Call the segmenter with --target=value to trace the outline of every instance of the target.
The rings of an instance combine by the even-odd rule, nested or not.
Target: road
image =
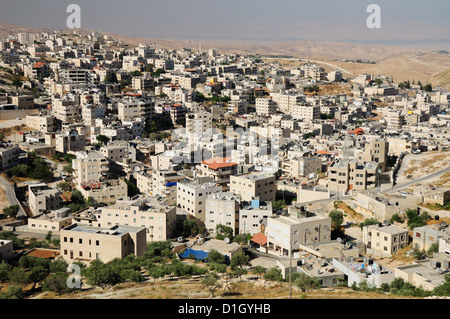
[[[11,120],[4,120],[0,121],[0,129],[5,128],[10,128],[23,125],[27,123],[26,122],[25,119],[19,119],[21,120],[13,119]]]
[[[316,60],[307,59],[295,58],[263,58],[263,60],[280,60],[295,61],[308,62],[312,62],[318,64],[324,64],[339,70],[344,73],[348,74],[352,76],[356,76],[355,75],[354,73],[340,67],[336,65],[332,64],[328,62]]]
[[[23,210],[22,206],[18,200],[17,200],[13,186],[1,176],[0,177],[0,183],[3,188],[4,188],[7,200],[10,206],[13,205],[19,205],[19,211],[16,217],[16,218],[21,217],[26,217],[25,211]]]
[[[420,178],[415,179],[411,181],[396,185],[392,188],[388,190],[384,191],[384,193],[392,193],[401,190],[418,183],[423,182],[427,180],[436,178],[442,174],[447,173],[445,172],[450,172],[450,166],[449,166],[444,169],[434,173],[425,176]]]

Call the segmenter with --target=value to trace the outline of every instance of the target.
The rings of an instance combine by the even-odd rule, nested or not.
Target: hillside
[[[441,86],[450,89],[450,56],[448,55],[432,52],[422,53],[424,52],[404,52],[406,53],[395,54],[385,57],[375,64],[353,63],[334,61],[328,61],[328,62],[354,73],[359,74],[365,73],[376,74],[384,74],[393,76],[395,82],[402,82],[408,80],[417,82],[420,80],[423,84],[430,83],[434,86]]]

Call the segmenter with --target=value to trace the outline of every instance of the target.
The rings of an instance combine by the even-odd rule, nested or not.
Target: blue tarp
[[[208,253],[204,251],[200,250],[194,250],[189,248],[181,255],[179,256],[182,258],[188,258],[190,254],[191,255],[194,255],[197,260],[204,260],[208,257]]]
[[[166,187],[170,187],[178,185],[177,184],[177,182],[172,182],[174,183],[166,183]]]

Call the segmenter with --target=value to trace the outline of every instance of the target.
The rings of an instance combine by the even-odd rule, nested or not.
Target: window
[[[96,240],[96,246],[99,246],[99,240]]]
[[[421,234],[420,233],[416,233],[416,237],[419,238],[421,237]]]
[[[79,244],[82,244],[82,239],[80,237],[79,242]]]
[[[386,236],[384,236],[384,241],[388,241],[388,237]]]
[[[67,237],[64,237],[64,242],[67,242]]]
[[[70,243],[73,243],[73,238],[70,238],[69,242],[70,240]]]

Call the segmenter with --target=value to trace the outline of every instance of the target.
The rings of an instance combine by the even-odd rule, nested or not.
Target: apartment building
[[[33,109],[35,105],[34,101],[34,97],[31,95],[15,95],[10,97],[11,101],[11,104],[17,105],[19,110]]]
[[[308,177],[312,174],[318,174],[322,172],[322,158],[315,156],[304,156],[300,157],[295,157],[290,159],[290,176],[297,178],[304,177]]]
[[[400,249],[409,244],[409,239],[408,230],[402,228],[395,225],[378,223],[380,224],[365,226],[363,227],[362,240],[366,247],[366,251],[373,256],[377,255],[385,257],[390,257],[400,250]]]
[[[379,164],[382,171],[385,171],[386,167],[389,147],[389,144],[387,140],[380,140],[371,140],[365,143],[363,151],[357,152],[357,157],[358,161],[363,162],[375,162]]]
[[[90,83],[91,79],[90,70],[82,69],[63,69],[59,71],[59,76],[60,80],[71,83]]]
[[[135,196],[134,198],[118,200],[114,205],[102,208],[100,212],[96,211],[96,218],[98,226],[109,227],[116,225],[120,225],[137,227],[141,227],[145,228],[147,242],[160,241],[164,241],[174,237],[176,230],[176,207],[165,205],[153,197],[139,196]]]
[[[134,90],[141,91],[153,91],[155,88],[155,82],[153,78],[149,76],[143,76],[137,77],[133,77],[132,80],[132,87]]]
[[[272,204],[271,202],[262,201],[258,200],[253,200],[249,202],[245,201],[241,201],[241,207],[239,211],[239,234],[249,234],[253,235],[264,232],[264,224],[269,217],[273,215]]]
[[[79,122],[81,115],[81,106],[73,99],[67,97],[63,98],[54,98],[52,101],[52,115],[63,123],[75,123]]]
[[[258,116],[268,117],[276,112],[276,103],[270,98],[256,98],[255,100],[255,104],[256,112]]]
[[[109,171],[109,163],[106,157],[101,153],[97,151],[84,151],[76,153],[77,158],[72,160],[72,166],[74,170],[74,176],[76,176],[76,181],[77,185],[84,185],[85,183],[98,182],[104,179]]]
[[[212,126],[212,117],[210,113],[206,111],[201,112],[191,113],[186,114],[186,130],[188,133],[197,134],[201,135],[210,130],[211,130]]]
[[[295,93],[271,93],[271,96],[278,106],[279,110],[284,113],[290,113],[295,106],[301,104],[305,101],[305,96],[301,94]]]
[[[86,144],[86,136],[83,134],[81,134],[74,130],[65,131],[59,132],[54,134],[55,142],[55,150],[62,153],[66,153],[70,151],[73,152],[79,151],[84,149]]]
[[[98,182],[89,182],[77,185],[77,188],[82,194],[85,199],[92,198],[94,202],[101,204],[109,204],[114,202],[120,199],[126,198],[128,194],[128,187],[125,181],[121,179],[111,179]]]
[[[85,125],[90,126],[94,126],[95,124],[96,119],[105,117],[105,111],[106,111],[105,107],[98,105],[85,104],[81,106],[81,116],[83,121]]]
[[[177,199],[177,184],[185,180],[186,176],[178,173],[178,172],[171,170],[161,170],[157,171],[152,171],[152,195],[154,196],[158,195],[163,197],[167,199],[169,205],[176,205]]]
[[[401,129],[406,123],[405,115],[400,111],[389,111],[386,117],[386,119],[388,126],[389,127],[393,129]]]
[[[3,170],[9,168],[10,168],[18,163],[20,151],[20,147],[1,142],[0,143],[0,163],[1,167]]]
[[[70,214],[70,208],[64,207],[57,210],[50,211],[49,213],[42,213],[32,217],[28,218],[28,229],[31,231],[39,231],[46,232],[51,231],[53,234],[58,233],[62,229],[72,224],[72,219]]]
[[[44,183],[40,183],[38,184],[30,184],[28,187],[28,202],[31,212],[35,215],[49,211],[56,210],[60,208],[63,201],[62,196],[61,198],[62,192],[59,190],[48,186]]]
[[[209,182],[201,183],[197,180],[192,182],[185,181],[177,183],[177,207],[188,213],[190,215],[204,222],[205,222],[205,212],[206,197],[211,194],[217,193],[222,191],[222,187],[217,184],[213,182]]]
[[[247,201],[251,201],[254,199],[258,199],[261,201],[275,201],[277,188],[275,175],[271,174],[264,174],[252,173],[248,174],[230,177],[230,191],[236,194],[241,196],[242,200]]]
[[[329,176],[328,188],[335,191],[344,192],[351,190],[361,191],[376,187],[379,183],[380,164],[375,162],[367,162],[363,164],[359,164],[357,160],[339,160],[341,161],[336,161],[331,164],[328,169],[328,178]]]
[[[427,251],[433,244],[439,243],[439,239],[446,239],[450,238],[450,227],[444,223],[435,224],[418,227],[413,228],[413,248],[417,245],[419,249]]]
[[[150,99],[147,100],[131,99],[121,101],[117,104],[118,112],[118,116],[119,120],[124,121],[131,121],[136,118],[143,118],[149,121],[154,115],[154,102]]]
[[[301,214],[300,218],[290,216],[278,215],[268,217],[267,221],[267,225],[265,229],[265,233],[267,237],[267,247],[269,253],[280,256],[289,256],[291,253],[295,255],[299,253],[299,245],[302,244],[327,242],[331,240],[331,218],[317,215],[307,217]]]
[[[291,116],[295,119],[303,119],[306,121],[311,121],[315,120],[320,119],[320,106],[316,105],[313,106],[309,105],[296,104],[291,107],[290,112]]]
[[[213,181],[221,186],[224,191],[230,190],[229,189],[230,176],[237,174],[238,163],[231,162],[231,158],[214,157],[214,158],[209,159],[202,162],[199,168],[198,177],[209,177],[213,178]]]
[[[26,118],[26,125],[31,128],[38,131],[46,133],[47,132],[55,132],[54,119],[52,115],[42,115],[38,114],[40,115],[27,115]]]
[[[88,263],[93,260],[100,260],[106,264],[116,258],[124,259],[127,255],[133,254],[137,257],[142,257],[146,249],[147,242],[146,239],[146,231],[144,227],[138,227],[117,225],[110,227],[96,227],[78,223],[74,223],[60,231],[60,249],[62,258],[67,262],[79,261]]]
[[[229,227],[233,229],[233,235],[239,235],[239,212],[241,197],[231,192],[218,192],[209,195],[206,197],[205,206],[205,226],[210,234],[217,234],[217,225],[221,225]]]

